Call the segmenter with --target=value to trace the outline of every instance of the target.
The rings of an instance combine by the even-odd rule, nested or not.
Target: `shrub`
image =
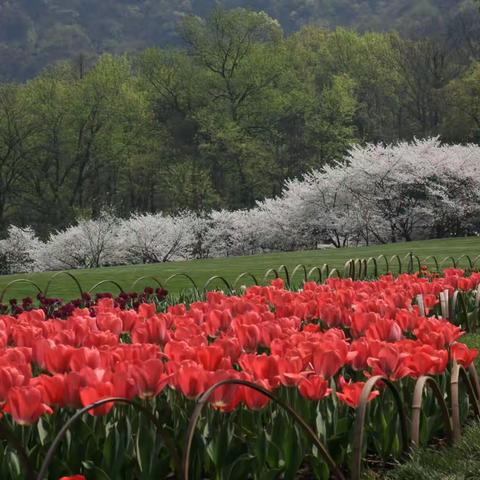
[[[42,244],[35,234],[31,227],[22,228],[11,225],[7,231],[7,237],[0,241],[0,273],[4,274],[15,273],[23,273],[35,271],[39,268],[37,257]]]

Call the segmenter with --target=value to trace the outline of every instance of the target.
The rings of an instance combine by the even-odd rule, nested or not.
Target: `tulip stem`
[[[6,440],[11,447],[16,450],[23,465],[27,474],[28,480],[35,480],[35,472],[31,464],[27,453],[22,443],[14,434],[5,421],[0,421],[0,437]]]
[[[57,434],[50,447],[46,455],[36,479],[39,480],[44,480],[50,463],[57,447],[72,424],[76,422],[82,415],[96,408],[109,403],[125,404],[130,406],[139,412],[147,416],[150,421],[156,426],[159,433],[167,448],[172,456],[176,471],[182,476],[180,459],[177,452],[174,440],[163,426],[157,417],[149,410],[142,405],[126,398],[118,397],[110,397],[98,401],[80,409],[71,417],[67,420],[61,429]]]

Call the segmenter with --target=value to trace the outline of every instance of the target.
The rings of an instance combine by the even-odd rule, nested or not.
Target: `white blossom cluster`
[[[298,249],[314,249],[325,245],[342,246],[477,234],[480,229],[480,147],[476,145],[443,145],[436,138],[386,146],[374,145],[353,148],[344,162],[310,172],[302,178],[288,181],[280,197],[261,200],[253,209],[230,211],[223,210],[204,213],[184,212],[175,216],[163,214],[134,214],[124,220],[105,212],[94,220],[81,220],[65,230],[53,233],[45,242],[40,241],[31,228],[9,227],[6,238],[0,241],[0,273],[7,273],[74,268],[91,268],[100,266],[162,262],[177,260],[251,254],[272,251],[288,251]]]

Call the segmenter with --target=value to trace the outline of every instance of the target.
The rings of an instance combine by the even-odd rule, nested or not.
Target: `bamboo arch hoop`
[[[393,395],[399,416],[401,433],[402,451],[406,452],[408,448],[408,438],[407,419],[400,394],[394,384],[385,376],[378,375],[370,378],[364,385],[357,408],[354,425],[353,442],[353,450],[351,476],[351,480],[360,480],[362,469],[362,451],[364,435],[366,414],[369,400],[368,399],[374,387],[380,382],[384,383]]]
[[[461,365],[454,361],[452,368],[450,383],[451,407],[453,438],[454,442],[458,441],[461,436],[461,423],[460,416],[459,393],[459,383],[461,378],[466,387],[468,395],[476,417],[480,419],[480,408],[479,401],[476,395],[476,392],[465,369]]]
[[[286,287],[291,288],[291,283],[290,274],[288,269],[286,265],[283,264],[278,267],[277,272],[281,272],[283,270],[285,274],[286,283]]]
[[[48,291],[53,280],[59,276],[65,276],[71,279],[75,284],[76,285],[79,292],[80,296],[81,297],[83,293],[83,290],[79,280],[71,273],[67,271],[59,271],[61,272],[57,272],[50,277],[46,285],[43,293],[46,297],[48,295]]]
[[[95,291],[99,286],[106,284],[111,284],[116,286],[120,292],[120,293],[124,293],[124,289],[123,288],[119,283],[114,280],[107,279],[96,283],[96,284],[89,289],[89,293],[91,293]]]
[[[457,268],[457,260],[452,256],[447,256],[442,259],[440,263],[440,267],[441,267],[449,261],[452,263],[452,267],[455,268]]]
[[[21,279],[16,279],[8,283],[3,289],[0,294],[0,303],[4,301],[3,300],[5,294],[10,288],[12,286],[15,284],[21,283],[25,283],[31,285],[36,288],[36,289],[38,293],[42,293],[42,289],[38,286],[38,284],[28,279],[27,279],[19,278]]]
[[[349,259],[351,260],[346,261],[344,265],[344,277],[348,278],[355,279],[355,263],[354,259]]]
[[[395,260],[397,261],[398,269],[398,274],[401,274],[402,272],[402,260],[401,260],[399,255],[395,254],[391,256],[390,261],[391,262],[393,262]]]
[[[130,288],[134,291],[138,283],[144,280],[153,280],[160,288],[164,288],[163,284],[161,282],[158,278],[154,276],[146,275],[147,276],[142,276],[136,279],[132,284]]]
[[[240,280],[247,277],[251,278],[256,286],[258,286],[258,281],[255,275],[252,274],[248,272],[244,272],[240,274],[239,274],[233,283],[233,289],[236,290],[237,288],[237,286]]]
[[[308,271],[307,278],[307,280],[309,280],[315,271],[318,275],[318,283],[322,283],[323,281],[323,276],[321,267],[315,266]]]
[[[269,278],[272,273],[274,274],[274,278],[276,279],[280,278],[280,276],[276,268],[271,268],[270,269],[266,271],[263,277],[263,281],[264,283],[268,281]]]
[[[291,280],[293,283],[293,280],[297,272],[301,270],[303,271],[303,283],[307,282],[308,278],[308,275],[306,266],[303,264],[297,264],[292,271],[291,276]]]
[[[179,277],[183,277],[187,279],[193,287],[193,288],[198,296],[199,294],[199,290],[196,283],[191,276],[185,273],[175,273],[171,275],[165,280],[165,286],[167,286],[169,282],[175,278]]]
[[[342,279],[342,277],[341,272],[336,268],[333,268],[328,275],[328,277],[329,279],[334,277],[335,275],[337,279]]]
[[[426,264],[432,259],[435,265],[436,273],[440,273],[440,266],[437,257],[434,255],[430,255],[423,259],[423,263]]]
[[[208,287],[214,282],[218,280],[228,289],[229,293],[233,293],[233,290],[229,282],[222,276],[217,275],[209,278],[204,285],[203,289],[204,291],[208,291]]]
[[[411,436],[411,443],[413,447],[420,446],[420,420],[423,401],[423,394],[426,387],[429,387],[438,402],[441,413],[447,439],[449,443],[453,443],[453,433],[448,408],[439,386],[435,379],[429,376],[420,376],[416,382],[413,396],[412,407]]]
[[[386,269],[386,274],[389,274],[390,272],[390,263],[388,259],[385,255],[381,254],[382,255],[377,256],[376,260],[377,262],[381,260],[382,259],[384,260]]]

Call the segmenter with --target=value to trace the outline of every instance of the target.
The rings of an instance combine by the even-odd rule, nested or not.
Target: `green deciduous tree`
[[[475,62],[470,67],[461,77],[454,80],[446,87],[445,93],[450,109],[444,125],[445,136],[454,140],[460,139],[475,142],[480,142],[480,62]]]
[[[32,151],[29,141],[35,132],[36,126],[31,120],[27,103],[22,90],[18,85],[0,85],[0,232],[5,231],[9,221],[14,221],[17,213],[15,207],[18,201],[25,193],[25,186],[24,182],[27,174],[29,157]]]
[[[202,210],[251,207],[261,200],[279,195],[285,182],[344,159],[351,145],[372,142],[388,142],[440,134],[443,141],[479,141],[479,74],[475,28],[465,20],[471,9],[455,16],[458,32],[449,39],[440,34],[435,38],[409,39],[393,33],[360,33],[343,28],[329,30],[311,25],[290,36],[285,35],[278,21],[268,15],[239,8],[210,10],[211,2],[202,3],[205,18],[184,15],[180,30],[185,42],[182,48],[150,48],[138,54],[94,56],[87,44],[73,21],[68,30],[83,46],[72,61],[56,63],[25,84],[0,84],[0,220],[3,231],[10,222],[21,225],[33,225],[41,236],[72,223],[79,214],[86,218],[98,216],[104,209],[120,214],[152,212],[178,213],[185,209]],[[60,37],[66,32],[63,19],[88,18],[92,25],[120,32],[115,3],[111,22],[94,16],[95,2],[89,0],[68,8],[58,2],[45,2],[54,11]],[[134,7],[124,0],[124,15],[133,22],[128,28],[131,35],[147,11],[155,18],[167,18],[161,9],[169,2],[140,2]],[[283,15],[286,9],[279,2],[264,1],[265,9]],[[308,2],[296,1],[294,11],[301,14],[312,7]],[[21,18],[23,35],[32,37],[30,22]],[[334,10],[341,8],[333,2],[320,2]],[[232,0],[227,6],[240,5]]]

